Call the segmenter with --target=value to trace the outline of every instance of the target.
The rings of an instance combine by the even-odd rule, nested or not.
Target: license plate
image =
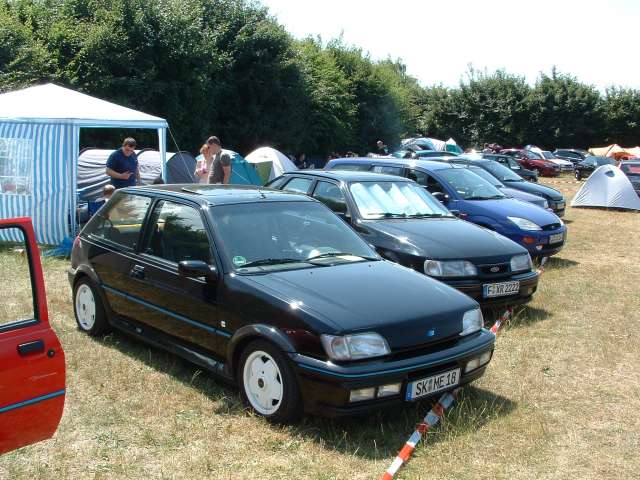
[[[411,401],[446,389],[458,385],[460,378],[460,369],[458,368],[412,382],[407,385],[406,400]]]
[[[561,209],[565,208],[565,202],[560,202],[556,204],[556,207],[557,209]]]
[[[555,234],[550,236],[549,239],[549,244],[553,244],[562,242],[563,238],[563,233],[558,233],[560,234]]]
[[[511,282],[507,282],[488,284],[483,285],[483,294],[484,298],[488,298],[501,296],[505,296],[515,294],[519,292],[519,281],[515,281]]]

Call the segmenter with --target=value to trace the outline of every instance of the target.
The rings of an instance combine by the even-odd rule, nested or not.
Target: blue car
[[[442,162],[423,160],[403,160],[387,158],[349,158],[331,160],[324,168],[328,169],[371,171],[397,175],[411,178],[424,187],[444,204],[451,211],[457,213],[461,218],[497,232],[525,247],[532,257],[550,256],[556,254],[563,248],[566,238],[567,228],[559,217],[545,209],[532,204],[508,197],[493,185],[463,166]]]

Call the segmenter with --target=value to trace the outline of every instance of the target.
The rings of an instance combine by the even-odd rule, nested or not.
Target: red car
[[[499,153],[510,156],[517,160],[524,168],[534,171],[540,176],[554,177],[560,175],[560,166],[543,158],[534,152],[523,149],[503,149]]]
[[[11,280],[13,288],[4,287],[0,296],[0,388],[0,454],[52,437],[61,419],[65,398],[65,367],[64,352],[56,335],[49,323],[43,274],[33,228],[29,218],[0,219],[0,254],[7,254]],[[17,317],[17,310],[24,314]],[[33,302],[29,302],[29,292]]]

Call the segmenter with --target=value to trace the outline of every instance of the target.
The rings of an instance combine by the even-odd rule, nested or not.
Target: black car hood
[[[310,316],[320,333],[341,334],[360,332],[376,332],[386,338],[391,348],[402,348],[439,341],[461,332],[463,314],[467,311],[478,307],[477,303],[457,290],[417,272],[387,261],[368,261],[326,267],[292,270],[259,275],[236,277],[240,281],[251,284],[265,293],[277,299],[289,308],[298,311],[301,319]],[[426,334],[429,330],[435,330],[433,337]]]
[[[382,248],[389,248],[409,254],[434,259],[465,259],[477,264],[509,262],[513,255],[527,253],[524,248],[507,238],[501,235],[466,221],[454,218],[433,219],[396,219],[369,221],[363,222],[366,227],[377,232],[379,239],[374,243],[380,243]]]
[[[536,195],[544,197],[544,198],[556,201],[562,201],[563,197],[562,193],[552,188],[538,184],[527,182],[504,181],[503,183],[510,188],[519,190]]]

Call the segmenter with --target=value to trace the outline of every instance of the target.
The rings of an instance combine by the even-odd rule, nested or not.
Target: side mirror
[[[198,278],[203,277],[208,281],[217,279],[217,270],[216,266],[207,264],[206,262],[198,260],[185,260],[178,263],[178,271],[179,275],[189,278]]]
[[[451,213],[455,216],[459,218],[461,214],[462,213],[458,210],[453,209],[455,210],[450,210]]]

